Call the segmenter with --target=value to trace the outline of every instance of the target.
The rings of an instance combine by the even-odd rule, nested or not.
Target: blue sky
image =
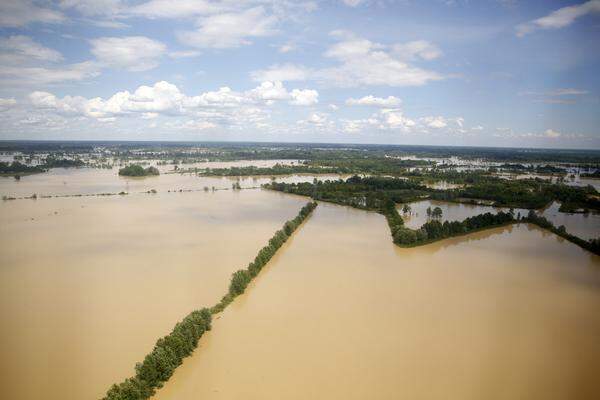
[[[280,0],[220,1],[198,0],[165,1],[85,0],[42,1],[2,0],[0,4],[0,139],[220,140],[418,144],[535,147],[600,148],[600,0],[582,1],[466,0],[364,0],[296,1]]]

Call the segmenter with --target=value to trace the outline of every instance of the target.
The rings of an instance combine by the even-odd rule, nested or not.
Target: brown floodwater
[[[120,197],[59,198],[0,202],[0,316],[2,323],[0,334],[0,376],[1,398],[16,400],[75,400],[100,398],[111,385],[133,374],[134,365],[150,351],[158,338],[170,332],[176,322],[193,310],[216,303],[227,290],[231,273],[246,266],[284,221],[294,217],[306,199],[263,190],[216,191],[215,192],[139,194]]]
[[[384,218],[378,214],[322,203],[242,295],[214,321],[213,330],[201,339],[199,347],[155,396],[159,400],[216,399],[484,399],[592,399],[600,395],[600,380],[596,379],[600,366],[600,258],[548,232],[523,224],[481,232],[412,249],[401,249],[392,244]]]
[[[159,176],[139,177],[126,177],[118,175],[118,169],[68,168],[55,168],[46,173],[23,176],[20,180],[16,180],[12,177],[0,177],[0,196],[15,197],[28,197],[35,194],[39,197],[44,196],[56,196],[89,195],[105,193],[117,193],[121,192],[134,193],[146,192],[153,189],[162,192],[185,190],[202,190],[206,187],[210,189],[230,189],[233,183],[239,181],[243,188],[256,187],[272,181],[271,177],[265,176],[243,177],[211,177],[197,176],[192,173],[164,173]],[[336,180],[345,176],[334,174],[313,175],[307,174],[294,174],[275,177],[278,182],[294,183],[303,182],[311,182],[316,178],[320,180]]]

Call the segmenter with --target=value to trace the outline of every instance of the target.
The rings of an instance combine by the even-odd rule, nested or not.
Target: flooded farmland
[[[156,396],[160,399],[217,398],[393,398],[400,392],[412,398],[476,398],[498,382],[493,378],[501,375],[509,398],[542,390],[550,376],[556,396],[598,388],[574,385],[571,374],[586,377],[600,352],[589,336],[600,324],[591,310],[599,305],[599,258],[551,234],[526,225],[488,231],[413,249],[399,249],[393,245],[383,216],[324,203],[284,246],[250,288],[214,321],[214,329],[201,339],[200,346]],[[8,399],[98,399],[110,385],[132,375],[135,363],[189,311],[214,304],[227,290],[230,274],[246,265],[284,221],[293,217],[308,199],[259,189],[230,190],[233,181],[248,189],[270,181],[272,177],[199,177],[193,174],[167,174],[145,178],[120,178],[114,170],[55,168],[45,175],[0,179],[0,194],[12,196],[93,194],[126,191],[128,196],[36,198],[0,202],[0,312],[4,322],[0,352],[3,359],[0,382]],[[412,204],[413,213],[406,225],[422,224],[427,206],[443,206],[444,218],[459,220],[494,208],[426,201]],[[533,358],[541,351],[549,357],[566,357],[564,369]],[[314,175],[276,176],[280,182],[313,181]],[[547,330],[570,326],[569,331],[548,335]],[[525,378],[515,373],[513,363],[520,365]],[[459,345],[465,340],[473,347],[472,352]],[[321,175],[317,179],[338,179],[338,175]],[[576,360],[576,352],[586,353],[584,360]],[[559,336],[568,343],[555,346]]]
[[[199,347],[155,397],[160,400],[202,399],[299,399],[314,398],[375,399],[482,399],[544,398],[549,399],[587,398],[600,391],[596,373],[600,368],[600,346],[597,337],[600,327],[600,258],[529,224],[496,229],[412,249],[401,249],[392,245],[384,218],[377,214],[321,203],[311,218],[281,250],[243,296],[233,303],[213,324],[213,330],[203,337]]]
[[[50,399],[73,400],[101,398],[110,385],[131,375],[136,362],[141,361],[158,338],[168,333],[176,322],[193,310],[216,303],[227,290],[230,274],[248,263],[284,221],[295,216],[305,199],[259,190],[142,194],[119,197],[59,198],[0,202],[0,313],[3,323],[0,344],[2,397],[9,399]]]

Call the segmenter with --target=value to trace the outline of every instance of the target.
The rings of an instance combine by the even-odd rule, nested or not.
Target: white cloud
[[[328,57],[335,59],[341,63],[339,66],[325,69],[317,72],[321,79],[343,87],[351,87],[368,85],[381,86],[421,86],[431,81],[443,79],[438,73],[430,71],[411,65],[387,51],[385,46],[364,39],[352,37],[347,33],[334,32],[334,36],[341,36],[346,38],[332,47],[324,54]]]
[[[70,64],[58,67],[42,67],[14,66],[4,65],[0,66],[0,84],[7,86],[19,85],[38,86],[68,81],[80,81],[100,75],[98,63],[88,61],[83,63]]]
[[[409,130],[416,125],[415,121],[409,118],[405,117],[401,110],[395,109],[384,109],[381,113],[384,122],[388,127],[393,128],[397,128],[405,131]]]
[[[440,57],[442,54],[441,50],[436,45],[424,40],[418,40],[405,43],[397,44],[392,47],[395,55],[401,59],[410,60],[414,60],[420,58],[424,60],[432,60]]]
[[[87,16],[110,15],[117,14],[124,6],[120,0],[61,0],[59,4],[61,8],[73,8],[83,15]]]
[[[436,129],[445,128],[448,124],[445,118],[441,116],[435,116],[437,117],[429,116],[427,117],[423,117],[422,119],[423,121],[428,127]]]
[[[429,59],[437,57],[440,53],[435,53],[433,45],[429,47],[423,45],[424,41],[411,42],[420,44],[407,46],[411,49],[403,52],[402,58],[398,56],[386,46],[358,37],[347,31],[332,31],[331,35],[341,40],[332,46],[325,52],[325,56],[337,61],[338,65],[333,67],[320,69],[310,69],[301,65],[287,64],[280,65],[276,64],[266,69],[252,72],[251,76],[257,81],[268,80],[279,80],[283,81],[300,80],[317,80],[329,85],[344,87],[373,86],[420,86],[433,81],[445,78],[436,72],[423,69],[410,64],[406,57]]]
[[[288,91],[284,88],[282,82],[276,81],[277,82],[266,81],[261,83],[258,87],[250,91],[251,95],[258,99],[266,101],[281,100],[289,99],[289,95]]]
[[[141,36],[130,36],[128,37],[104,37],[91,40],[92,47],[91,51],[103,65],[115,68],[126,69],[130,71],[145,71],[153,68],[158,65],[158,59],[166,52],[166,47],[163,43]]]
[[[169,0],[153,0],[139,4],[127,10],[127,13],[148,18],[181,18],[192,17],[200,15],[207,15],[222,11],[227,8],[225,4],[201,0],[179,0],[175,1]]]
[[[200,18],[198,22],[198,29],[194,31],[185,31],[178,34],[180,41],[188,45],[199,48],[232,48],[252,43],[249,38],[269,36],[276,32],[274,27],[277,22],[277,18],[273,15],[268,15],[263,7],[259,6],[238,12],[223,13]]]
[[[478,125],[471,127],[471,130],[474,131],[481,131],[485,128],[484,127],[480,125]]]
[[[16,35],[4,38],[0,38],[0,62],[20,63],[26,63],[33,60],[54,62],[61,61],[63,58],[61,54],[57,51],[43,46],[35,42],[29,37],[21,35]]]
[[[342,2],[348,6],[352,7],[356,7],[366,2],[366,0],[342,0]]]
[[[208,91],[196,96],[188,96],[181,92],[177,86],[165,81],[160,81],[151,86],[140,86],[132,93],[128,91],[121,91],[106,99],[98,97],[89,99],[78,96],[66,96],[60,99],[50,92],[36,91],[30,94],[29,99],[31,104],[36,108],[64,115],[77,115],[96,119],[130,115],[137,115],[144,119],[156,118],[159,114],[163,115],[211,118],[222,118],[225,112],[228,119],[237,118],[256,120],[263,117],[264,112],[262,107],[284,100],[294,105],[312,105],[318,101],[318,92],[314,90],[301,90],[295,89],[289,92],[283,86],[281,82],[264,82],[256,88],[245,92],[237,92],[227,87],[223,87],[215,91]]]
[[[0,27],[18,28],[29,24],[38,22],[43,23],[58,23],[62,22],[67,18],[61,13],[47,8],[43,8],[35,4],[30,0],[2,0],[0,3]]]
[[[559,29],[571,25],[576,19],[589,14],[600,13],[600,0],[591,0],[584,3],[577,5],[563,7],[545,16],[517,26],[516,31],[517,36],[521,37],[538,29]]]
[[[294,89],[291,93],[291,99],[290,104],[296,105],[307,106],[313,105],[318,103],[318,99],[319,93],[315,90],[309,90],[311,89],[304,90]]]
[[[304,67],[288,63],[284,64],[276,64],[264,70],[260,70],[251,72],[251,76],[254,81],[262,82],[263,81],[300,81],[309,79],[311,72],[310,70]]]
[[[376,97],[369,95],[358,99],[350,98],[346,100],[346,105],[363,105],[370,106],[389,107],[393,107],[397,106],[401,104],[401,100],[394,96],[389,96],[386,98],[382,98]]]

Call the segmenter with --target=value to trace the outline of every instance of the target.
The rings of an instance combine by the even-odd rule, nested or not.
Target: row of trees
[[[121,383],[113,385],[108,391],[103,400],[133,400],[148,399],[154,394],[156,389],[161,387],[172,375],[175,369],[182,363],[184,358],[190,355],[196,347],[199,339],[206,331],[211,329],[211,312],[205,308],[191,313],[178,323],[170,334],[158,340],[151,353],[147,355],[141,363],[136,364],[135,371],[135,376],[127,379]]]
[[[544,217],[536,214],[532,209],[522,220],[536,225],[544,229],[548,230],[593,253],[600,255],[600,237],[595,239],[585,240],[567,232],[564,225],[557,227],[551,222]]]
[[[247,269],[240,270],[233,273],[228,292],[219,303],[211,308],[194,311],[177,324],[170,334],[158,340],[151,353],[147,355],[141,363],[136,364],[134,376],[110,388],[103,400],[141,400],[150,398],[172,375],[175,369],[182,363],[184,358],[190,355],[197,346],[199,338],[207,331],[211,329],[212,315],[220,312],[238,296],[243,293],[250,282],[260,271],[304,220],[308,217],[318,204],[314,202],[309,202],[303,207],[295,218],[285,223],[282,229],[277,231],[266,246],[261,249],[255,259],[249,265]]]
[[[228,292],[221,300],[221,301],[210,309],[213,314],[218,313],[225,309],[236,297],[243,293],[250,282],[268,262],[282,245],[286,242],[291,235],[297,228],[312,212],[317,206],[317,202],[309,202],[303,207],[295,218],[286,222],[281,230],[278,230],[265,246],[261,249],[253,261],[249,263],[248,268],[236,271],[232,275]]]

